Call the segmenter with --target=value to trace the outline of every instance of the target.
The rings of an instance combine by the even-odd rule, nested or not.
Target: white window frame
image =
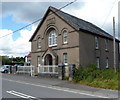
[[[96,57],[96,64],[97,68],[100,68],[100,58],[98,57]]]
[[[109,60],[107,56],[106,61],[106,69],[110,68],[109,67]]]
[[[40,66],[41,65],[40,60],[40,56],[37,56],[37,65]]]
[[[67,53],[63,53],[63,60],[65,65],[68,65],[68,54]]]
[[[55,31],[54,29],[50,31],[49,34],[48,41],[49,47],[54,46],[58,45],[57,44],[57,36],[56,29]]]
[[[68,43],[68,32],[69,31],[65,30],[63,32],[63,43],[66,44]]]
[[[108,50],[108,41],[109,40],[105,39],[105,50]]]
[[[95,37],[95,48],[98,49],[99,49],[99,42],[98,37]]]

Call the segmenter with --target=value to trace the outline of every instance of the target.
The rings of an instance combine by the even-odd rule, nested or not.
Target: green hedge
[[[95,78],[100,74],[100,70],[98,70],[95,64],[91,64],[91,65],[85,68],[80,67],[77,69],[75,69],[75,71],[73,79],[75,82],[78,82],[82,80],[86,80],[87,78],[92,78],[90,80],[94,79]],[[90,79],[88,79],[88,80],[89,80]]]
[[[98,87],[104,88],[115,89],[120,89],[120,87],[118,85],[118,75],[120,75],[120,72],[118,71],[115,73],[113,69],[101,69],[97,68],[95,64],[90,64],[88,67],[84,68],[80,67],[77,69],[75,69],[75,71],[73,79],[74,82],[81,83],[81,82],[88,85]]]

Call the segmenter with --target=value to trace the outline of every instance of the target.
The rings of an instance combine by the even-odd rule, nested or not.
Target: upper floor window
[[[49,46],[53,46],[57,45],[57,35],[56,30],[52,29],[49,33],[49,35],[48,42]]]
[[[39,50],[41,47],[41,38],[39,37],[37,41],[37,46]]]
[[[109,40],[105,39],[105,50],[108,50],[108,41]]]
[[[66,43],[68,43],[68,33],[65,29],[63,32],[63,41],[64,45]]]
[[[99,42],[98,37],[95,37],[95,48],[98,49],[99,49]]]

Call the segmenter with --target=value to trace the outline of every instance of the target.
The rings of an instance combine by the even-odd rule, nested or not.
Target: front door
[[[49,54],[48,53],[45,57],[45,58],[44,62],[45,60],[44,65],[53,65],[53,61],[51,60],[53,60],[51,55]]]

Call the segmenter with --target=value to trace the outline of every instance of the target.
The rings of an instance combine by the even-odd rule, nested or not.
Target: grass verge
[[[85,68],[80,67],[77,69],[75,69],[74,78],[73,76],[73,81],[79,84],[87,85],[90,86],[94,87],[107,89],[120,90],[120,76],[119,78],[120,74],[120,71],[114,72],[114,70],[112,69],[99,69],[95,66],[97,65],[92,64],[91,65]]]

